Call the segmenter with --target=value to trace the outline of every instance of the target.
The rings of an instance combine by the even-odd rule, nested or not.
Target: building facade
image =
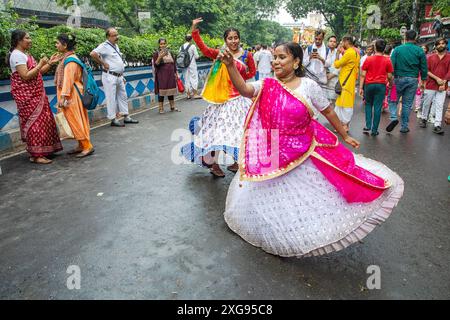
[[[67,9],[57,5],[56,0],[0,0],[0,9],[4,10],[8,4],[22,19],[30,19],[35,16],[36,22],[40,27],[50,27],[63,24],[76,25],[82,27],[94,27],[105,28],[110,26],[109,19],[106,15],[91,6],[89,0],[85,1],[75,10],[73,6]]]

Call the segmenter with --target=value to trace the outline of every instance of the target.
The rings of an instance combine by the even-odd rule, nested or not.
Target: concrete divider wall
[[[10,92],[10,80],[4,80],[0,82],[0,156],[4,155],[23,145],[23,143],[20,138],[19,123],[17,108]],[[127,81],[126,86],[130,114],[137,111],[154,106],[157,102],[157,98],[154,93],[154,81],[151,67],[138,67],[136,68],[127,68],[125,75]],[[105,97],[101,81],[101,72],[95,72],[94,75],[101,90],[99,106],[94,110],[89,112],[89,117],[91,125],[106,119],[106,112]],[[57,106],[56,88],[53,81],[53,76],[44,76],[45,88],[53,113],[57,112],[56,106]],[[209,71],[211,64],[210,62],[198,63],[199,83],[199,88],[202,88]],[[182,70],[178,70],[181,76]]]

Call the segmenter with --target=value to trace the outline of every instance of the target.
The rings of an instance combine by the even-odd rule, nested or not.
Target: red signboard
[[[437,35],[436,31],[432,28],[433,24],[433,22],[426,22],[428,23],[423,23],[420,28],[420,37],[422,38],[433,37]]]
[[[433,10],[433,5],[431,4],[427,4],[425,8],[425,18],[428,19],[433,19],[437,16],[441,14],[440,13],[438,10]]]

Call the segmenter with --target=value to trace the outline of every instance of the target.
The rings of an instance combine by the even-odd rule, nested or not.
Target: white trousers
[[[435,110],[435,117],[434,126],[441,126],[442,122],[443,112],[444,105],[446,97],[446,91],[442,91],[432,90],[426,89],[424,93],[424,99],[421,116],[421,119],[428,120],[430,113],[430,108]]]
[[[129,115],[128,106],[127,95],[123,76],[119,77],[106,73],[102,73],[102,78],[103,88],[105,93],[107,108],[107,117],[111,120],[116,118],[117,113],[124,115]]]
[[[194,90],[197,91],[198,89],[198,72],[196,67],[189,67],[183,71],[184,81],[185,79],[185,85],[186,91],[192,94]]]
[[[353,108],[342,107],[336,106],[335,108],[335,112],[337,115],[342,124],[348,125],[350,122],[352,118],[353,114]]]

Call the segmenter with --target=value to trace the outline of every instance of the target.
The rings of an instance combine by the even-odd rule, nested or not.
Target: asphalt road
[[[398,127],[390,136],[383,130],[388,122],[387,114],[383,115],[380,135],[376,138],[363,135],[361,131],[363,115],[359,107],[350,133],[363,143],[358,152],[384,163],[401,175],[405,182],[405,193],[391,217],[361,242],[329,256],[301,259],[276,257],[250,245],[228,229],[223,218],[226,194],[232,175],[229,171],[225,179],[215,179],[204,169],[191,165],[175,165],[170,156],[179,143],[170,139],[174,130],[187,127],[190,117],[201,114],[206,105],[203,101],[184,101],[177,104],[183,112],[160,115],[154,110],[136,115],[142,123],[124,128],[100,127],[91,133],[96,152],[92,157],[79,160],[62,153],[51,166],[41,166],[29,163],[25,153],[0,162],[3,172],[0,182],[0,298],[5,299],[417,299],[450,299],[450,184],[447,180],[450,170],[450,129],[442,136],[432,133],[432,128],[420,129],[413,113],[410,134],[401,135]],[[381,290],[370,290],[366,288],[367,268],[373,264],[381,269]],[[68,269],[71,265],[78,266],[81,274],[80,290],[67,289]],[[69,150],[75,142],[65,141],[65,150]]]

